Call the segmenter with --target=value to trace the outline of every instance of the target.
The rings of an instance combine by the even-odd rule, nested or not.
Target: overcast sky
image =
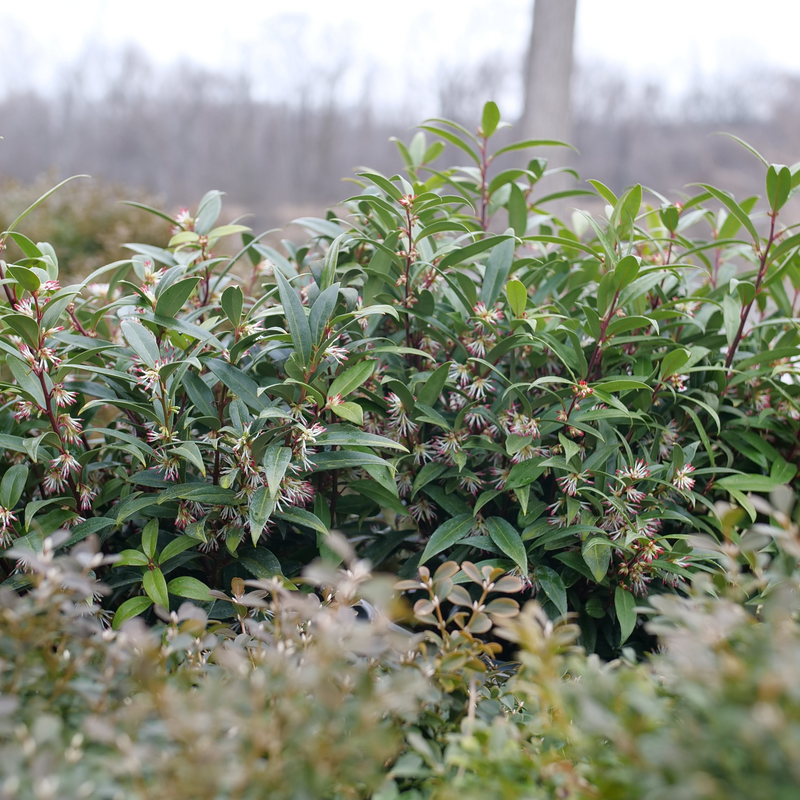
[[[216,69],[246,69],[261,80],[260,91],[271,95],[290,84],[291,74],[299,69],[340,69],[342,93],[355,100],[369,77],[372,94],[383,98],[400,97],[423,87],[432,73],[499,54],[516,64],[527,43],[532,0],[302,0],[238,0],[228,3],[217,0],[29,0],[21,4],[0,0],[0,92],[52,86],[65,66],[92,48],[115,48],[131,41],[164,65],[185,57]],[[730,78],[753,65],[779,66],[800,73],[800,49],[796,41],[800,12],[800,0],[579,0],[576,52],[581,62],[611,64],[638,78],[651,78],[678,90],[700,77],[708,79],[719,75]]]

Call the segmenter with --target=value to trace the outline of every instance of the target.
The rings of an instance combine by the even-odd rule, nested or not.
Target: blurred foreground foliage
[[[236,616],[230,624],[215,621],[189,602],[150,628],[136,618],[116,632],[105,627],[96,600],[105,590],[92,576],[104,559],[92,539],[59,556],[55,539],[41,553],[15,549],[35,578],[25,597],[3,589],[0,599],[0,798],[262,798],[373,798],[377,800],[562,798],[688,798],[699,800],[793,797],[800,775],[800,637],[797,570],[784,570],[800,544],[796,520],[756,498],[772,521],[750,536],[758,536],[757,570],[742,569],[753,554],[730,544],[716,582],[701,577],[686,597],[662,596],[654,600],[649,626],[660,642],[659,652],[638,665],[627,650],[622,659],[606,664],[576,646],[578,629],[564,620],[553,623],[532,600],[520,611],[512,597],[523,585],[495,570],[446,562],[433,575],[423,568],[412,582],[431,599],[417,602],[412,617],[430,628],[414,637],[389,622],[391,583],[378,577],[336,536],[331,543],[346,561],[342,570],[318,561],[305,571],[304,584],[316,592],[287,591],[280,580],[234,582],[226,598]],[[472,634],[472,627],[519,648],[512,664],[493,660],[500,647]],[[464,606],[465,584],[478,589],[480,606]],[[767,587],[770,595],[755,609],[746,600]],[[357,621],[353,604],[369,609],[370,623]],[[772,494],[791,513],[789,490]],[[732,507],[719,510],[731,523],[740,513]]]

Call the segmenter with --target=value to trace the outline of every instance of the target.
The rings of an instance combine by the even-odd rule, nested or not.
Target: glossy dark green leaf
[[[489,534],[492,540],[504,554],[511,558],[520,569],[523,575],[527,575],[527,554],[519,532],[506,520],[500,517],[489,517],[486,521]]]
[[[112,628],[117,631],[126,621],[141,614],[153,605],[153,601],[149,597],[141,596],[137,596],[125,601],[117,610],[112,621]]]
[[[193,277],[175,283],[160,294],[156,303],[155,312],[158,315],[169,318],[175,317],[187,301],[197,285],[199,278]]]
[[[161,606],[166,609],[169,609],[169,600],[166,582],[163,574],[160,568],[156,568],[151,570],[146,570],[143,575],[142,585],[147,596],[156,604]]]
[[[202,602],[207,602],[213,599],[209,592],[209,587],[199,580],[190,576],[181,576],[169,581],[167,588],[168,593],[184,598],[195,600]]]
[[[616,614],[621,628],[621,639],[620,644],[624,644],[630,636],[634,629],[636,624],[636,613],[635,608],[636,602],[631,592],[621,586],[617,586],[614,597]]]
[[[513,229],[508,229],[505,234],[507,238],[496,245],[493,249],[486,266],[481,291],[481,298],[488,308],[493,305],[501,293],[508,277],[512,265],[515,247],[515,242],[513,236]]]
[[[774,213],[780,210],[786,202],[792,187],[792,176],[788,167],[783,165],[770,165],[767,171],[766,181],[767,197],[770,207]]]
[[[0,506],[8,510],[13,510],[22,496],[27,480],[29,474],[29,470],[27,466],[23,464],[17,464],[7,468],[0,482]]]
[[[244,299],[244,294],[242,290],[239,286],[228,286],[223,292],[220,300],[220,304],[229,321],[237,328],[241,321]]]
[[[447,520],[435,530],[428,541],[421,557],[419,563],[424,564],[436,555],[448,549],[468,535],[474,524],[474,517],[470,514],[462,514]]]
[[[276,270],[275,277],[279,288],[279,292],[290,335],[301,365],[305,366],[309,364],[312,353],[312,338],[308,320],[298,294],[280,272]]]

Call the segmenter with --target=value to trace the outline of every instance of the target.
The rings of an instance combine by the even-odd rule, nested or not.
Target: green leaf
[[[150,330],[140,323],[131,321],[126,319],[121,322],[121,329],[124,336],[129,345],[134,352],[148,367],[153,368],[160,357],[159,347],[155,337]]]
[[[348,237],[348,234],[339,234],[331,243],[325,256],[322,272],[320,288],[324,291],[331,287],[334,283],[336,279],[336,271],[340,248],[344,239]]]
[[[181,535],[169,543],[160,554],[158,561],[160,565],[164,564],[170,559],[182,552],[197,544],[197,538],[187,535]]]
[[[223,311],[234,327],[238,327],[241,321],[244,299],[244,294],[241,288],[237,286],[229,286],[223,291],[220,302]]]
[[[180,231],[171,237],[168,243],[168,247],[172,248],[176,248],[182,245],[199,242],[200,238],[200,234],[194,231]]]
[[[509,226],[514,232],[516,236],[521,237],[525,235],[527,231],[528,217],[528,208],[526,198],[524,193],[516,183],[510,183],[509,199],[506,205],[508,212],[508,222]]]
[[[607,392],[627,391],[637,389],[645,389],[652,392],[652,387],[641,381],[631,377],[620,376],[594,384],[594,388]]]
[[[641,262],[639,258],[629,254],[621,259],[614,269],[614,283],[615,289],[619,291],[633,282],[638,276],[640,268]]]
[[[204,478],[206,475],[206,469],[201,452],[197,444],[193,442],[184,442],[179,446],[171,449],[171,453],[187,460],[198,468]]]
[[[211,190],[204,195],[199,205],[194,228],[196,232],[202,235],[207,235],[219,216],[222,206],[222,193],[218,190]]]
[[[143,588],[148,597],[156,604],[168,610],[169,608],[169,600],[167,587],[165,579],[161,569],[157,568],[145,571],[142,581]]]
[[[359,426],[363,424],[363,409],[358,403],[352,402],[343,402],[330,406],[330,410],[338,417]]]
[[[307,527],[324,534],[328,534],[328,529],[320,519],[315,515],[303,509],[297,508],[288,508],[281,512],[274,512],[275,517],[299,526]]]
[[[446,383],[449,374],[450,364],[446,363],[438,367],[424,382],[417,396],[417,400],[420,404],[432,407],[438,399]]]
[[[523,283],[517,279],[512,279],[507,283],[506,290],[509,306],[515,317],[520,318],[524,316],[528,298],[527,291]]]
[[[207,239],[212,240],[239,233],[243,233],[250,232],[252,229],[247,226],[235,224],[230,224],[217,227],[209,231]]]
[[[174,318],[182,308],[194,290],[199,281],[199,277],[192,277],[175,283],[167,288],[159,296],[156,303],[155,314],[168,318]]]
[[[192,372],[187,372],[184,376],[183,381],[183,385],[190,399],[196,408],[203,416],[210,417],[216,417],[217,413],[214,403],[214,397],[213,393],[206,383],[197,375]]]
[[[154,603],[149,597],[137,596],[125,601],[117,610],[112,621],[112,629],[117,630],[128,620],[139,615],[148,609]]]
[[[428,463],[422,467],[414,480],[411,497],[413,498],[423,487],[438,477],[448,469],[446,465],[437,463]]]
[[[39,325],[31,318],[21,314],[7,314],[2,318],[4,323],[11,328],[26,341],[27,344],[35,350],[38,350],[39,332]]]
[[[349,469],[358,467],[362,467],[366,464],[373,464],[386,465],[386,460],[372,454],[352,451],[332,451],[330,452],[319,452],[311,457],[314,466],[311,472],[324,472],[336,469]]]
[[[301,365],[305,368],[310,363],[312,352],[312,343],[310,327],[298,294],[282,274],[276,270],[275,276],[288,328]]]
[[[756,246],[760,248],[760,239],[753,223],[745,211],[739,206],[731,195],[716,188],[708,184],[692,184],[700,186],[724,205],[742,224],[751,236]]]
[[[277,495],[272,493],[268,487],[261,486],[255,491],[250,500],[248,511],[248,518],[253,545],[255,547],[267,523],[275,508],[275,500]]]
[[[523,487],[528,485],[539,478],[545,471],[545,467],[539,465],[546,459],[540,458],[535,458],[526,460],[513,466],[510,472],[508,480],[506,481],[505,488],[511,490]]]
[[[606,202],[613,207],[617,204],[618,200],[617,196],[606,186],[601,181],[590,179],[587,182],[591,184]]]
[[[325,337],[325,331],[329,321],[335,309],[338,300],[340,284],[334,283],[323,290],[315,300],[310,312],[309,319],[309,323],[313,344],[318,347]]]
[[[254,411],[259,412],[265,409],[268,401],[258,395],[258,385],[247,375],[239,369],[219,359],[209,359],[206,363],[213,374],[236,396]],[[216,411],[214,410],[209,416],[216,416]]]
[[[780,456],[772,462],[770,473],[770,477],[781,483],[789,483],[797,473],[797,465],[788,463],[784,458]]]
[[[42,252],[29,238],[22,234],[15,232],[9,231],[10,238],[15,242],[26,258],[33,259],[40,259],[44,256]]]
[[[82,541],[90,536],[98,533],[112,527],[115,527],[116,523],[114,519],[103,517],[92,517],[79,524],[72,529],[70,538],[60,546],[63,548],[68,548]]]
[[[504,153],[535,147],[550,147],[559,146],[574,149],[571,145],[558,140],[544,139],[530,139],[517,142],[503,147],[494,152],[494,156],[496,157]]]
[[[451,132],[437,127],[425,125],[421,125],[420,128],[441,137],[450,143],[467,153],[476,164],[480,164],[480,159],[473,149],[459,137]],[[498,150],[495,156],[501,152]]]
[[[317,445],[322,446],[346,446],[369,447],[396,449],[407,452],[405,446],[389,438],[367,433],[347,425],[337,425],[329,425],[326,432],[317,437]]]
[[[523,575],[527,575],[527,554],[519,532],[505,519],[498,517],[491,517],[486,520],[489,536],[502,552],[514,561],[522,571]]]
[[[27,290],[31,294],[38,291],[41,285],[39,277],[27,267],[15,266],[9,266],[6,271],[22,288]]]
[[[688,362],[691,355],[690,351],[685,348],[677,348],[667,353],[662,360],[659,380],[663,383],[669,377],[679,372],[682,367]]]
[[[568,611],[566,590],[562,578],[556,571],[549,567],[543,566],[536,567],[536,577],[546,595],[555,606],[561,616],[566,615]]]
[[[726,293],[722,298],[723,312],[723,318],[727,342],[729,348],[733,346],[741,319],[741,313],[742,309],[741,302],[738,298]]]
[[[614,599],[617,618],[620,624],[621,632],[621,639],[620,644],[624,644],[630,636],[634,629],[636,622],[635,599],[631,593],[621,586],[617,586]]]
[[[7,356],[5,360],[6,364],[19,385],[19,388],[29,395],[33,401],[37,403],[41,409],[46,405],[40,381],[35,377],[26,364],[16,357]],[[25,439],[22,446],[29,440]]]
[[[149,562],[148,558],[139,550],[128,549],[120,552],[118,558],[114,563],[114,567],[125,566],[148,566]]]
[[[619,318],[614,318],[608,326],[606,330],[606,336],[611,337],[625,332],[642,328],[650,328],[651,326],[656,328],[656,333],[658,333],[658,324],[655,320],[640,316],[627,316]]]
[[[488,101],[484,106],[483,111],[481,129],[481,134],[486,138],[490,138],[497,128],[500,118],[500,110],[494,101]]]
[[[400,500],[398,496],[390,492],[375,481],[360,480],[348,483],[348,489],[351,489],[376,502],[382,507],[388,508],[403,516],[410,516],[410,513]]]
[[[371,171],[357,173],[359,177],[363,177],[373,183],[380,188],[393,199],[396,201],[402,198],[402,193],[393,180],[388,179],[379,173]]]
[[[157,541],[159,530],[159,523],[158,519],[151,519],[145,526],[142,532],[142,536],[141,543],[144,554],[150,559],[154,559],[156,553]],[[155,498],[145,498],[150,500],[155,503]]]
[[[290,448],[274,444],[268,447],[265,451],[262,462],[265,468],[266,474],[266,478],[269,491],[273,498],[277,498],[280,491],[281,484],[291,460],[292,453]]]
[[[337,395],[341,396],[344,399],[369,379],[373,373],[377,362],[373,360],[365,360],[357,363],[336,377],[329,387],[327,396],[328,400]]]
[[[784,482],[778,478],[754,474],[737,474],[735,475],[729,475],[716,481],[716,486],[731,491],[770,492]]]
[[[616,218],[620,231],[620,236],[624,237],[632,234],[636,218],[639,212],[642,200],[642,188],[639,183],[627,191],[620,199],[615,210],[613,218]]]
[[[508,238],[496,245],[492,251],[485,269],[484,278],[481,291],[481,298],[487,307],[491,307],[500,295],[502,289],[505,284],[512,265],[515,247],[515,241],[513,237],[513,229],[508,229],[505,234]]]
[[[788,167],[783,165],[770,165],[768,169],[766,179],[767,197],[770,207],[773,212],[777,212],[786,202],[792,187],[792,176]]]
[[[167,585],[167,591],[171,594],[184,598],[195,600],[202,602],[207,602],[212,600],[208,586],[199,580],[189,576],[183,576],[172,579]]]
[[[567,462],[580,453],[580,447],[572,440],[559,433],[558,435],[559,441],[563,449],[565,458]]]
[[[446,268],[470,259],[498,245],[499,241],[506,237],[498,236],[491,236],[463,247],[460,247],[448,253],[443,257],[438,266],[440,271],[444,271]]]
[[[594,536],[586,539],[583,543],[581,553],[584,560],[598,583],[602,581],[608,570],[611,559],[611,549],[610,542],[602,536]]]
[[[13,510],[19,501],[23,493],[28,476],[29,470],[26,465],[20,464],[9,467],[6,471],[0,483],[0,506],[8,510]]]
[[[438,527],[431,536],[419,561],[420,565],[426,563],[434,556],[450,547],[468,535],[474,524],[474,520],[472,514],[462,514],[448,520]]]
[[[680,217],[680,213],[677,207],[673,205],[668,205],[664,204],[660,210],[659,214],[663,225],[670,233],[674,233],[678,225]]]

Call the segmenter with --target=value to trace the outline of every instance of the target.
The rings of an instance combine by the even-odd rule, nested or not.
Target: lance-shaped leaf
[[[268,487],[260,486],[254,493],[250,501],[248,512],[248,519],[253,545],[255,547],[275,507],[275,501]]]
[[[307,366],[310,361],[312,353],[312,338],[309,323],[297,292],[280,272],[276,270],[275,277],[278,284],[279,292],[290,335],[299,359],[302,366]]]
[[[319,346],[324,338],[326,327],[335,309],[339,293],[339,283],[334,283],[322,291],[314,302],[309,315],[309,323],[312,339],[314,346]]]
[[[266,449],[263,458],[263,462],[266,472],[266,477],[270,495],[276,500],[280,490],[281,483],[291,460],[291,449],[273,444]]]
[[[489,517],[486,522],[490,538],[499,547],[501,551],[516,563],[525,575],[527,574],[527,555],[520,535],[507,520],[499,517]]]
[[[631,634],[635,626],[636,622],[635,599],[631,592],[620,586],[615,589],[615,609],[621,630],[621,637],[620,644],[624,644]]]
[[[142,582],[143,587],[148,597],[156,604],[161,606],[166,609],[169,609],[169,600],[167,587],[165,579],[161,569],[156,568],[154,569],[145,571]]]
[[[220,302],[222,308],[228,319],[235,326],[239,326],[241,319],[244,300],[244,295],[242,289],[237,286],[228,286],[222,294]]]
[[[334,380],[330,386],[327,395],[329,399],[338,395],[344,399],[352,392],[368,380],[374,371],[377,362],[371,360],[359,362],[345,371]]]
[[[586,538],[583,544],[581,552],[584,561],[591,571],[592,575],[598,583],[603,580],[608,570],[611,558],[611,547],[609,542],[604,537],[598,536]]]
[[[431,536],[419,561],[420,565],[426,563],[430,558],[447,549],[468,535],[474,524],[473,514],[462,514],[448,520],[438,527]]]
[[[345,234],[341,234],[332,241],[326,254],[321,279],[322,277],[320,289],[326,290],[334,284],[336,276],[336,270],[341,243],[349,235]]]
[[[117,630],[128,620],[139,615],[152,606],[153,602],[149,597],[141,596],[137,596],[125,601],[118,609],[112,621],[112,629]]]
[[[28,477],[29,471],[27,465],[14,465],[7,469],[0,483],[0,503],[5,509],[12,510],[21,498]]]
[[[123,320],[121,324],[122,333],[131,348],[138,357],[150,368],[154,368],[156,362],[160,357],[158,344],[152,332],[140,323],[127,320]]]
[[[202,602],[207,602],[212,600],[208,586],[199,580],[189,576],[181,576],[170,581],[167,585],[167,589],[169,593],[177,596]]]
[[[486,305],[490,306],[497,300],[508,277],[513,259],[515,246],[514,233],[513,229],[508,229],[505,235],[508,237],[494,247],[487,263],[485,270],[481,294],[481,298]]]

